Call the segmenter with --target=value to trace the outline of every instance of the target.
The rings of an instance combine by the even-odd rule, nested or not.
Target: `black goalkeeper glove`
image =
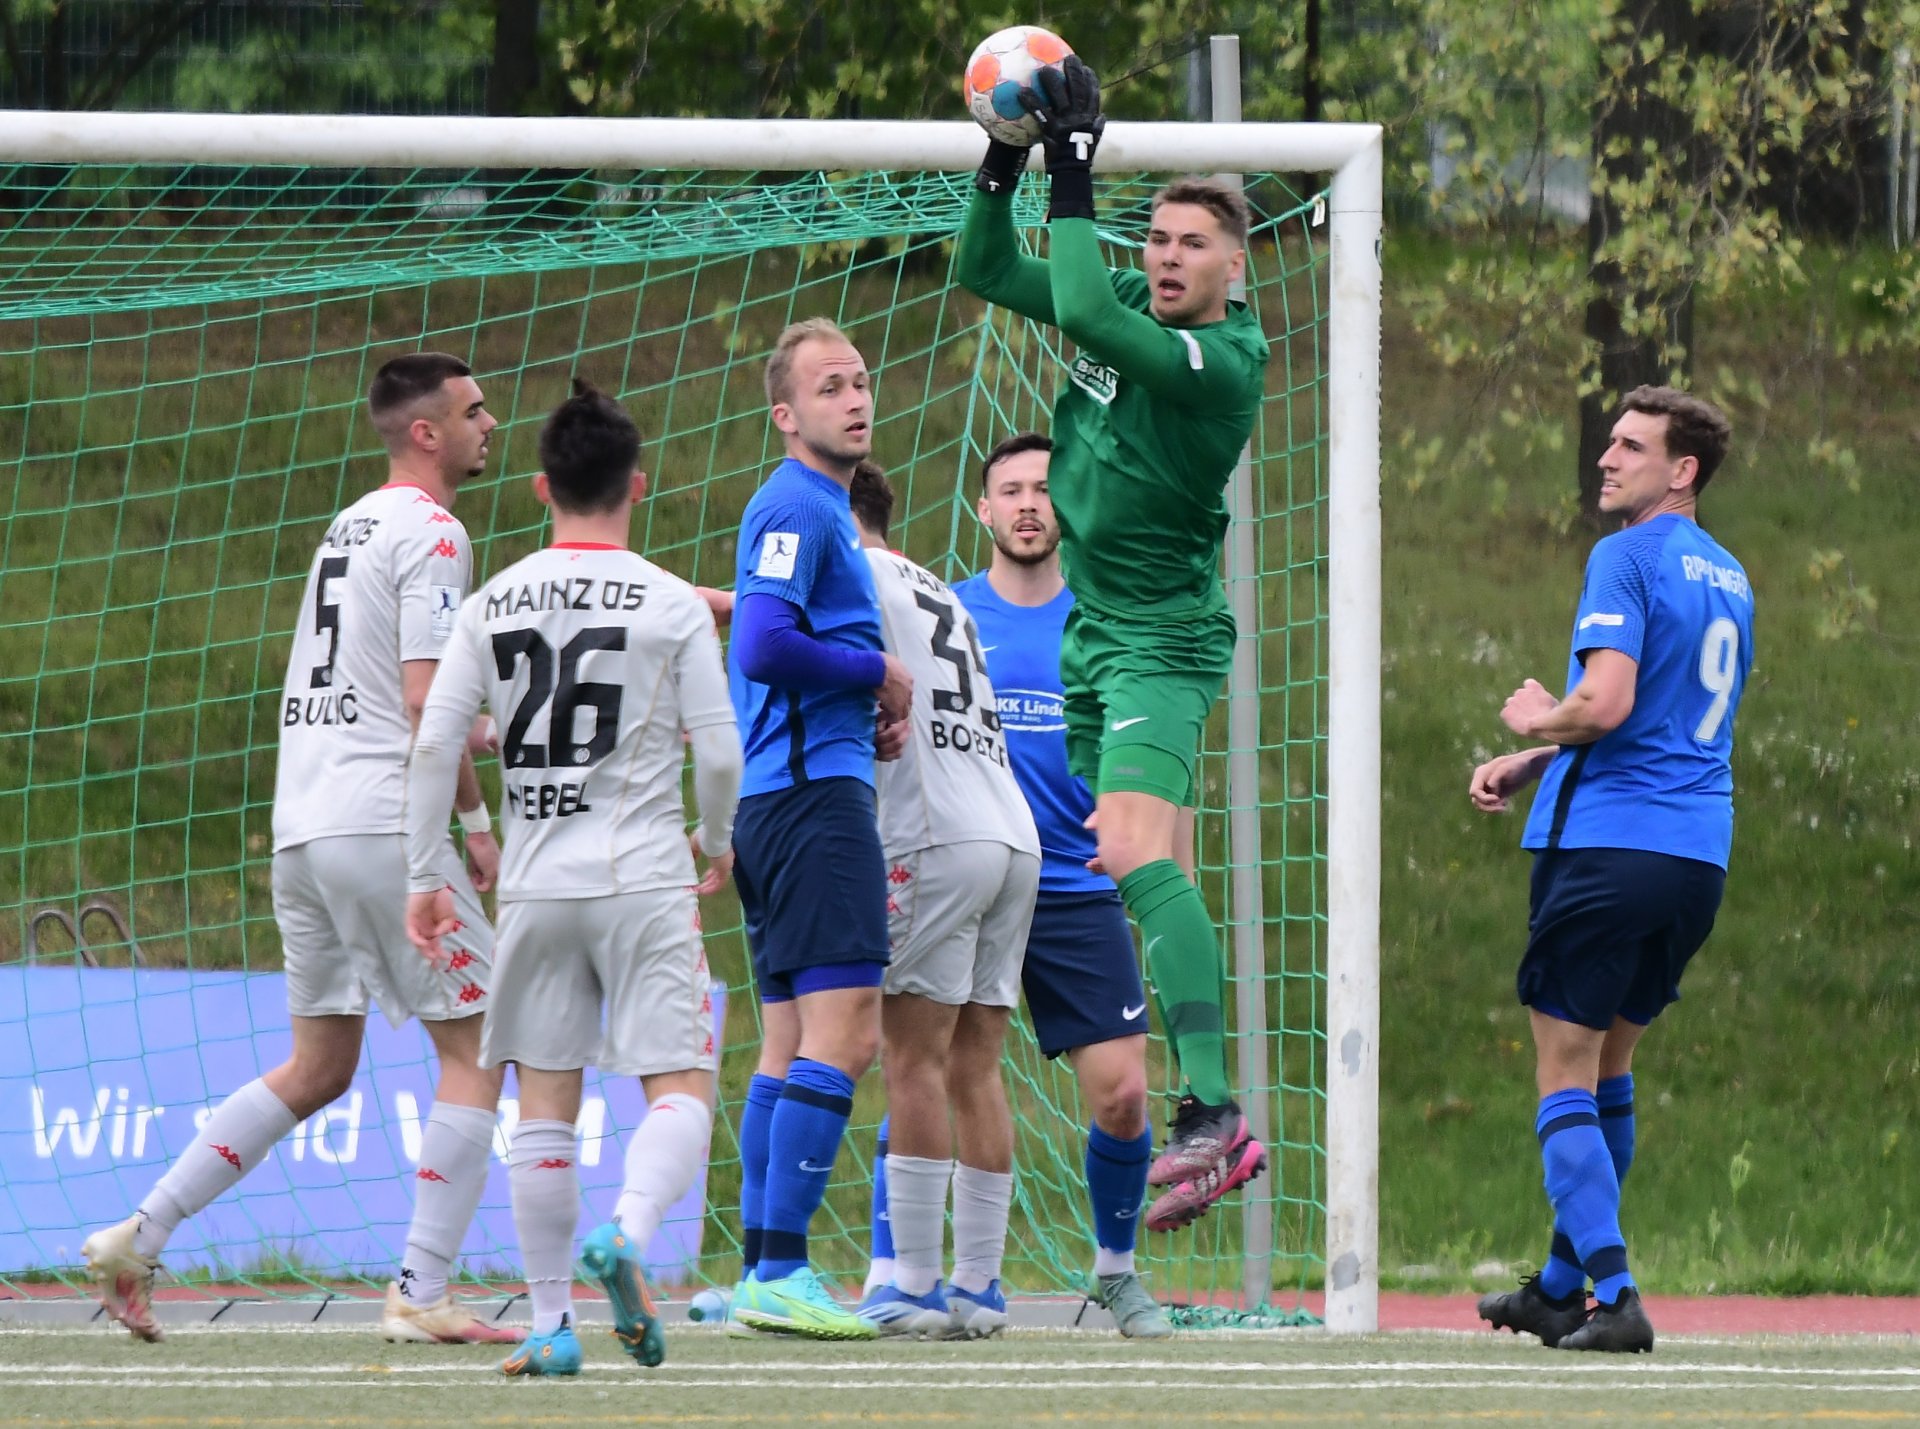
[[[1012,145],[990,137],[987,152],[975,177],[976,188],[991,194],[1010,194],[1016,187],[1029,162],[1031,148]]]
[[[1020,92],[1020,102],[1039,122],[1051,186],[1050,218],[1094,218],[1091,164],[1104,128],[1098,77],[1078,56],[1069,54],[1058,70],[1050,66],[1038,72],[1033,87]]]

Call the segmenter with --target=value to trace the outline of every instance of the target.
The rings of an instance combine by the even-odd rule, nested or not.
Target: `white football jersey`
[[[467,534],[458,519],[418,485],[392,484],[369,492],[334,518],[315,555],[303,595],[277,714],[280,734],[273,817],[275,851],[334,834],[398,833],[403,829],[405,769],[413,731],[403,701],[401,662],[415,659],[438,660],[450,638],[470,581],[471,555]]]
[[[694,884],[681,785],[688,754],[681,733],[735,720],[712,612],[691,585],[623,547],[557,544],[530,555],[494,577],[467,601],[422,715],[422,747],[457,745],[483,702],[498,725],[503,782],[501,900],[600,897]],[[444,806],[409,826],[409,850],[430,851],[433,830],[445,828]]]
[[[876,764],[876,784],[882,845],[889,860],[923,848],[977,840],[1000,842],[1038,857],[1040,849],[1032,814],[1012,773],[975,622],[947,584],[901,554],[868,548],[886,650],[904,663],[913,680],[910,738],[901,759]]]

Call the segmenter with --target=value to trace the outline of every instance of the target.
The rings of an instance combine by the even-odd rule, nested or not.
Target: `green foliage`
[[[964,112],[957,92],[964,63],[977,41],[1004,25],[1039,22],[1057,30],[1106,77],[1117,111],[1140,119],[1172,114],[1180,77],[1168,57],[1184,53],[1223,7],[1196,0],[1138,0],[1121,10],[1080,0],[1060,0],[1041,11],[964,4],[957,0],[907,0],[876,8],[825,4],[818,0],[684,0],[663,6],[655,0],[561,0],[547,7],[546,22],[568,102],[583,111],[599,114],[924,118],[959,118]]]

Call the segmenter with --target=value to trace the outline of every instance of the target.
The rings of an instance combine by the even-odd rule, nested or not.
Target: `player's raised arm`
[[[1206,329],[1225,317],[1225,280],[1237,277],[1244,263],[1245,232],[1178,202],[1178,217],[1196,219],[1171,233],[1165,198],[1157,200],[1146,252],[1152,280],[1150,311],[1140,311],[1122,300],[1115,284],[1139,280],[1110,272],[1103,259],[1095,226],[1091,166],[1104,126],[1097,75],[1074,55],[1059,70],[1043,69],[1023,98],[1040,122],[1051,186],[1049,278],[1054,319],[1064,336],[1150,392],[1201,410],[1235,410],[1247,400],[1247,365],[1217,348],[1225,337]]]
[[[1046,261],[1021,252],[1012,219],[1013,192],[1028,161],[1028,151],[990,138],[987,154],[976,176],[976,189],[961,232],[954,271],[959,284],[988,301],[1039,322],[1054,323],[1054,295]]]

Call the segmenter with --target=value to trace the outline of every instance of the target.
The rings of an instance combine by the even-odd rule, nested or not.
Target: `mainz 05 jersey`
[[[682,732],[735,721],[713,615],[691,585],[623,547],[558,543],[507,568],[474,594],[461,616],[422,717],[422,746],[457,744],[483,700],[500,729],[503,853],[498,895],[504,900],[594,897],[692,885],[696,878],[685,825],[682,779],[687,754]]]
[[[1033,818],[1012,772],[976,627],[963,604],[946,584],[904,556],[869,547],[866,553],[872,568],[886,649],[904,663],[913,679],[912,734],[901,759],[876,765],[881,842],[889,859],[920,849],[965,841],[997,841],[1038,857],[1040,849]]]
[[[334,518],[315,554],[300,607],[279,706],[279,749],[273,817],[275,850],[340,834],[399,833],[403,826],[405,766],[413,734],[402,696],[401,662],[439,659],[451,635],[470,581],[470,546],[462,523],[417,485],[393,484],[369,492]]]

